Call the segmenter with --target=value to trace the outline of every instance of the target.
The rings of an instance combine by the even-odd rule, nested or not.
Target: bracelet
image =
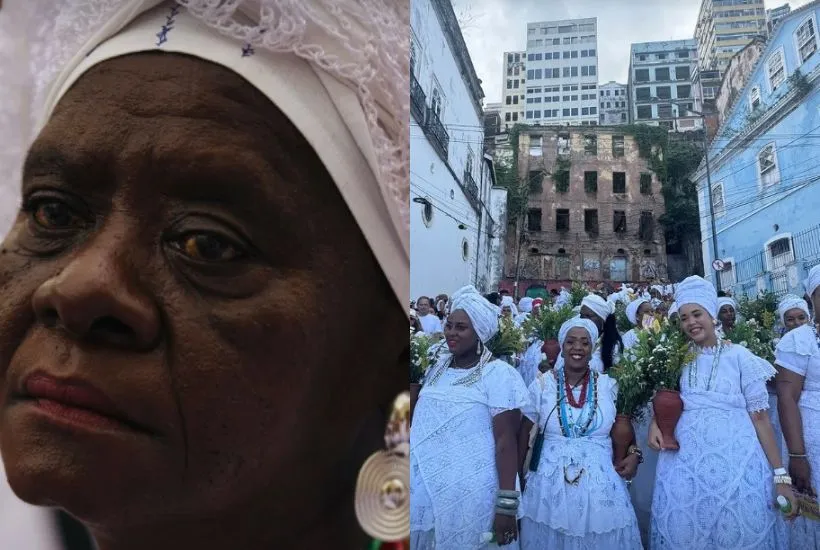
[[[792,480],[790,476],[786,475],[775,475],[774,478],[774,483],[777,485],[786,485],[791,486],[792,484]]]
[[[642,451],[638,446],[634,445],[630,447],[628,451],[628,455],[632,455],[634,454],[638,455],[639,460],[639,464],[642,464],[644,461],[644,459]]]
[[[519,505],[519,499],[514,499],[508,498],[500,497],[497,499],[496,508],[513,509],[518,509]]]
[[[782,467],[778,467],[780,468],[775,468],[772,473],[776,476],[788,475],[788,471],[784,468]]]
[[[521,495],[522,494],[518,491],[512,490],[498,490],[497,495],[499,496],[498,497],[518,499]]]
[[[804,458],[804,459],[808,458],[807,454],[800,454],[794,453],[790,453],[788,454],[789,458]]]
[[[495,511],[497,515],[501,515],[513,517],[517,516],[517,510],[502,508],[496,507]]]

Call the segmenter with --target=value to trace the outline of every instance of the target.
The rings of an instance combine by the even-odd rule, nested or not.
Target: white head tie
[[[725,305],[731,306],[733,310],[737,313],[738,311],[738,304],[733,298],[729,297],[718,297],[718,312]]]
[[[808,305],[804,299],[794,295],[787,295],[778,303],[778,313],[781,323],[785,324],[785,314],[792,309],[799,309],[805,312],[806,316],[810,317],[810,313]]]
[[[499,308],[488,301],[472,286],[466,286],[456,292],[451,298],[450,311],[463,310],[471,320],[473,327],[481,342],[485,343],[491,339],[499,330]]]
[[[629,303],[626,308],[626,315],[630,322],[634,325],[638,324],[637,316],[639,308],[645,303],[649,303],[650,300],[643,298],[639,298]]]
[[[810,270],[807,278],[804,283],[807,293],[810,298],[813,298],[815,292],[820,286],[820,264],[815,266]]]
[[[614,306],[599,296],[594,294],[589,294],[582,300],[581,307],[586,306],[602,319],[604,321],[614,312]]]
[[[528,297],[524,297],[519,300],[518,308],[521,313],[529,313],[532,311],[533,303],[534,298]]]
[[[696,304],[702,307],[713,319],[717,319],[718,307],[718,299],[716,291],[712,284],[699,276],[691,276],[678,284],[675,296],[677,305],[680,308],[688,304]]]
[[[569,331],[573,328],[579,327],[584,329],[589,333],[590,340],[593,345],[598,341],[599,333],[595,323],[587,319],[573,318],[563,323],[559,330],[558,340],[562,349]]]
[[[509,307],[513,316],[518,316],[518,310],[514,302],[512,296],[507,295],[502,298],[501,304],[501,308]]]

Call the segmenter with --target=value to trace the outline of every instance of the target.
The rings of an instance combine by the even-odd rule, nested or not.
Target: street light
[[[712,250],[713,248],[712,258],[713,262],[718,259],[718,245],[714,209],[712,189],[709,159],[708,157],[706,117],[704,113],[696,111],[688,107],[687,104],[666,99],[656,98],[652,98],[654,99],[675,105],[701,118],[704,132],[704,138],[702,142],[705,164],[707,180],[707,192],[710,215],[710,219],[712,238]],[[721,282],[719,274],[715,274],[715,286],[717,291],[721,291]]]

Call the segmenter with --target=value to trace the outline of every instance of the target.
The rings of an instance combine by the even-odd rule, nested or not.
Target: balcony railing
[[[410,98],[411,100],[411,113],[421,127],[425,127],[426,97],[420,84],[416,78],[415,75],[411,74]]]
[[[448,162],[449,136],[444,126],[437,115],[429,106],[426,110],[427,115],[425,128],[427,134],[430,139],[430,142],[445,162]]]
[[[479,192],[478,187],[473,177],[469,172],[465,171],[463,178],[463,186],[468,200],[475,209],[480,209]]]

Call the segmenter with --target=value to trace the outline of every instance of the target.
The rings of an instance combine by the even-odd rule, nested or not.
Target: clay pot
[[[613,444],[613,460],[617,463],[626,458],[629,447],[635,438],[634,430],[632,425],[631,418],[627,415],[620,414],[615,417],[615,421],[610,433]]]
[[[682,414],[683,408],[683,403],[678,391],[663,389],[657,391],[653,401],[653,408],[656,422],[661,432],[663,439],[663,443],[662,448],[666,450],[679,450],[680,447],[674,435],[675,428]]]
[[[544,342],[541,349],[542,353],[547,354],[547,359],[552,367],[554,366],[560,353],[560,345],[557,339],[552,339]]]

